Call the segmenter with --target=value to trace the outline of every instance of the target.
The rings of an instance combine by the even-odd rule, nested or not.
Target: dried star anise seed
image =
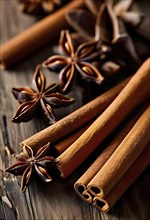
[[[46,80],[44,75],[41,70],[40,66],[37,66],[33,78],[33,83],[34,89],[28,88],[29,87],[14,88],[13,87],[12,92],[15,97],[21,104],[18,108],[16,113],[12,120],[12,121],[17,123],[29,121],[34,115],[37,110],[41,110],[43,114],[46,121],[50,124],[54,123],[56,120],[53,112],[53,108],[56,108],[61,106],[65,106],[74,102],[74,98],[67,97],[59,93],[60,89],[60,85],[56,83],[54,83],[50,84],[47,88],[45,88],[46,84]]]
[[[84,0],[87,6],[91,12],[91,16],[88,11],[76,9],[69,12],[66,17],[69,24],[80,34],[86,39],[90,38],[98,42],[97,46],[101,51],[105,43],[106,44],[107,50],[103,53],[102,58],[100,55],[100,62],[103,63],[103,60],[109,61],[114,63],[114,65],[120,65],[120,67],[124,67],[128,68],[127,64],[130,60],[131,64],[131,72],[140,65],[141,61],[139,55],[138,55],[140,51],[135,44],[130,35],[129,29],[127,29],[127,24],[133,31],[139,25],[143,18],[142,13],[138,12],[132,10],[131,5],[132,7],[133,0],[125,1],[127,0],[120,0],[116,1],[110,0],[105,1],[103,0],[99,1],[95,0]],[[91,32],[87,31],[88,24],[88,20],[87,18],[93,16],[95,23]],[[93,33],[95,27],[95,35]]]
[[[64,3],[68,1],[66,0],[18,0],[20,4],[21,10],[26,13],[32,14],[51,13],[56,9],[62,5]]]
[[[125,58],[128,57],[133,60],[136,64],[140,64],[140,60],[135,49],[134,44],[134,43],[128,32],[127,32],[125,24],[128,23],[132,23],[131,26],[137,25],[141,22],[142,18],[141,13],[133,12],[130,9],[133,2],[133,0],[126,1],[126,0],[113,1],[111,0],[104,1],[104,3],[101,3],[100,8],[96,7],[96,5],[98,6],[97,1],[95,0],[92,1],[92,5],[91,3],[90,5],[88,0],[86,0],[87,4],[91,10],[92,13],[92,7],[93,7],[98,10],[97,11],[96,30],[96,31],[99,36],[103,39],[108,39],[112,45],[112,47],[116,47],[118,46],[120,51],[120,45],[121,45]],[[131,19],[131,15],[132,13],[132,17]],[[117,53],[119,53],[118,50]]]
[[[63,54],[64,55],[56,55],[52,56],[46,60],[43,64],[43,66],[55,71],[60,71],[59,75],[62,87],[62,91],[65,92],[69,90],[72,84],[75,74],[79,74],[83,79],[95,81],[97,83],[101,84],[104,78],[103,77],[98,70],[91,62],[100,55],[100,51],[97,51],[96,44],[97,43],[92,41],[84,43],[78,46],[76,50],[74,48],[71,37],[68,30],[61,32],[60,41],[60,46],[62,50]]]
[[[22,175],[21,186],[21,191],[24,192],[29,185],[31,181],[31,179],[34,173],[37,173],[41,180],[45,182],[49,182],[53,179],[52,178],[48,173],[46,170],[46,168],[47,168],[54,165],[58,162],[58,160],[51,156],[45,156],[48,151],[50,151],[50,143],[48,143],[48,144],[39,149],[35,155],[34,157],[33,150],[28,146],[23,146],[23,151],[20,155],[16,155],[16,160],[17,158],[18,162],[9,167],[5,169],[5,171],[17,176],[20,175]]]

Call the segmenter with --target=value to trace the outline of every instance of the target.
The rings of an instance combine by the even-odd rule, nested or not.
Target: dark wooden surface
[[[150,180],[149,167],[143,173],[134,183],[109,213],[102,213],[96,208],[82,201],[75,193],[72,186],[82,173],[82,167],[80,168],[65,180],[58,180],[47,184],[34,181],[25,193],[20,193],[20,179],[7,174],[3,170],[15,161],[10,154],[10,147],[14,153],[19,153],[20,151],[19,143],[25,139],[46,126],[44,122],[37,118],[27,123],[15,124],[11,123],[11,117],[15,112],[18,105],[17,101],[13,97],[11,93],[11,87],[19,87],[23,85],[31,85],[32,75],[36,65],[44,60],[49,56],[51,45],[48,48],[44,49],[22,63],[12,70],[1,71],[0,76],[0,93],[1,97],[0,106],[0,122],[1,126],[0,147],[0,220],[4,219],[13,220],[17,219],[28,220],[32,219],[43,220],[107,220],[119,220],[117,219],[126,220],[130,219],[141,220],[146,220],[150,219]],[[0,31],[1,43],[6,41],[37,21],[36,17],[25,15],[19,11],[15,0],[0,0]],[[53,74],[49,75],[49,80],[53,81],[55,77]],[[7,127],[3,125],[5,116],[7,123]]]

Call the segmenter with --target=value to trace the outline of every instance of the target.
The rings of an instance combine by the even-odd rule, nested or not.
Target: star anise
[[[48,151],[50,151],[50,146],[49,142],[48,144],[39,149],[37,153],[34,156],[33,151],[29,146],[23,146],[23,152],[19,155],[16,156],[16,159],[19,161],[6,169],[5,171],[10,173],[16,176],[21,175],[22,175],[21,186],[21,191],[24,192],[31,182],[31,180],[33,176],[35,173],[39,176],[42,181],[46,182],[50,182],[52,179],[52,178],[48,173],[46,169],[47,168],[49,168],[55,165],[58,161],[58,160],[51,156],[45,156]]]
[[[118,48],[117,49],[117,53],[118,53],[121,47],[126,54],[126,58],[128,55],[136,64],[140,64],[140,60],[135,49],[134,43],[129,33],[127,32],[125,24],[130,24],[135,27],[140,23],[143,18],[143,17],[142,13],[137,12],[129,10],[130,9],[132,4],[133,4],[133,0],[109,0],[101,1],[100,7],[99,11],[96,5],[99,5],[96,0],[94,0],[90,2],[89,0],[85,0],[87,4],[91,10],[91,12],[93,12],[92,8],[94,7],[97,11],[97,18],[96,31],[98,35],[101,35],[101,38],[106,39],[107,37],[109,42],[110,41],[113,48],[114,49]]]
[[[100,7],[102,7],[103,4],[111,5],[111,6],[116,17],[120,18],[124,21],[122,22],[128,23],[133,26],[137,26],[141,21],[142,17],[143,19],[144,14],[137,11],[130,10],[131,6],[132,6],[134,1],[132,0],[99,0],[101,1],[93,0],[85,0],[85,2],[89,10],[95,15],[97,15],[98,12]],[[114,16],[113,13],[112,16]]]
[[[18,122],[16,123],[22,122],[26,122],[30,120],[34,115],[37,110],[41,110],[46,121],[50,124],[54,123],[56,120],[53,112],[53,108],[59,107],[61,106],[65,106],[74,102],[74,98],[67,97],[59,93],[60,87],[59,83],[54,83],[50,84],[46,89],[46,80],[44,75],[41,70],[40,65],[38,65],[35,71],[33,78],[33,83],[34,89],[28,87],[14,88],[13,87],[12,92],[15,97],[21,104],[18,108],[16,113],[12,120],[14,122]]]
[[[118,71],[119,66],[122,68],[126,68],[131,70],[133,73],[141,63],[139,56],[141,49],[136,47],[135,43],[130,35],[130,31],[128,29],[127,24],[131,26],[133,30],[139,25],[143,18],[143,14],[132,10],[131,5],[132,7],[133,0],[119,0],[115,1],[111,0],[85,0],[86,5],[87,5],[91,12],[84,10],[79,9],[73,10],[68,13],[66,17],[68,22],[80,35],[82,34],[86,40],[90,38],[98,42],[98,46],[102,51],[103,49],[107,52],[102,54],[106,55],[99,58],[100,64],[99,69],[102,70],[101,63],[103,64],[103,62],[108,61],[112,63],[113,71],[114,72]],[[109,68],[106,62],[104,70],[104,74]],[[89,18],[90,20],[90,29],[87,28]],[[129,61],[131,64],[131,69],[128,65]],[[143,54],[148,52],[144,49]]]
[[[76,30],[78,34],[78,38],[81,39],[81,35],[85,40],[90,40],[97,43],[97,47],[101,52],[100,51],[99,63],[98,65],[104,74],[106,76],[111,74],[119,71],[120,69],[120,65],[116,63],[115,58],[110,56],[112,50],[110,41],[111,41],[110,37],[110,33],[108,33],[112,30],[109,28],[105,29],[107,25],[102,21],[106,20],[107,21],[105,14],[102,9],[95,16],[91,13],[85,10],[81,9],[76,9],[67,13],[66,16],[67,21],[71,27],[72,27]],[[102,5],[102,2],[98,1],[97,3],[101,5]],[[107,60],[108,61],[110,62],[108,64]],[[104,62],[104,65],[100,65],[103,64]],[[110,67],[111,64],[111,69]]]
[[[65,1],[68,1],[66,0],[18,0],[20,4],[22,11],[26,13],[33,14],[38,14],[43,13],[43,12],[48,14],[49,13],[53,12],[56,8],[61,6]]]
[[[90,41],[82,44],[77,47],[77,49],[74,48],[71,37],[68,30],[63,31],[65,30],[61,31],[60,42],[60,46],[63,53],[63,55],[56,55],[52,56],[47,60],[43,63],[43,67],[46,67],[54,71],[60,71],[60,79],[62,87],[62,91],[65,92],[69,90],[71,86],[75,76],[76,73],[87,80],[91,80],[99,84],[103,81],[103,77],[95,66],[91,63],[95,58],[99,56],[100,52],[96,50],[96,42]]]

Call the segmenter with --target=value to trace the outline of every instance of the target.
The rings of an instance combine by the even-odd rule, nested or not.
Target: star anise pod
[[[115,14],[115,16],[122,19],[124,21],[122,22],[129,23],[132,27],[136,26],[140,23],[143,18],[144,14],[134,10],[130,10],[134,2],[133,0],[98,0],[100,1],[94,0],[85,0],[85,2],[89,10],[96,16],[99,10],[99,9],[104,3],[108,5],[110,4],[113,9],[113,13]],[[114,15],[112,13],[112,15],[113,17]]]
[[[16,176],[21,175],[22,175],[21,186],[21,191],[24,192],[31,182],[31,180],[33,176],[35,173],[39,176],[42,181],[46,182],[50,182],[52,179],[52,178],[48,173],[46,169],[47,168],[48,168],[55,165],[58,161],[58,160],[51,156],[45,156],[48,151],[50,151],[50,145],[48,142],[48,144],[39,149],[35,155],[33,154],[33,150],[28,146],[23,146],[23,152],[19,155],[16,156],[16,158],[18,161],[18,162],[9,167],[4,170]]]
[[[83,35],[86,39],[90,38],[98,42],[98,46],[101,50],[106,51],[105,56],[100,57],[100,63],[104,61],[111,61],[114,67],[119,65],[121,67],[126,68],[129,61],[132,62],[132,69],[138,66],[141,62],[139,57],[133,41],[130,35],[127,31],[126,27],[126,23],[130,24],[131,18],[132,17],[134,18],[134,22],[131,21],[132,25],[137,26],[140,22],[142,18],[141,13],[129,11],[133,1],[131,0],[128,1],[124,0],[119,1],[105,0],[85,0],[85,4],[86,3],[91,12],[91,13],[87,11],[79,9],[73,10],[69,12],[66,17],[69,24],[79,33]],[[90,17],[90,30],[88,27],[88,21]],[[113,69],[113,71],[114,72],[117,70]],[[107,62],[105,66],[107,67]]]
[[[111,29],[106,29],[107,25],[103,24],[103,20],[107,20],[106,15],[104,19],[103,12],[101,9],[95,16],[91,13],[88,11],[81,9],[76,9],[72,10],[66,14],[66,19],[70,26],[74,28],[78,34],[75,37],[81,39],[81,35],[85,40],[90,40],[94,42],[95,41],[97,45],[97,47],[101,52],[100,51],[100,56],[98,61],[99,63],[98,65],[104,74],[106,76],[113,73],[118,72],[118,69],[120,69],[120,65],[116,63],[115,58],[110,56],[112,50],[111,47],[110,33]],[[102,2],[98,1],[97,3],[101,5],[102,5]],[[102,66],[103,62],[104,63],[106,64]],[[108,64],[107,60],[108,62],[109,60],[109,66]],[[111,69],[110,66],[110,62],[111,64]]]
[[[44,117],[46,121],[50,124],[55,123],[56,120],[53,112],[53,108],[56,108],[61,106],[65,106],[74,102],[74,99],[63,95],[63,94],[59,93],[60,87],[59,83],[54,83],[50,84],[46,89],[46,80],[44,75],[41,70],[40,65],[38,65],[35,71],[33,78],[33,83],[34,89],[28,87],[14,88],[13,87],[12,92],[15,97],[21,104],[18,108],[16,113],[13,118],[12,121],[17,123],[22,122],[26,122],[30,120],[34,115],[37,110],[41,110]]]
[[[71,37],[68,30],[63,31],[65,30],[61,31],[60,42],[60,46],[63,53],[63,55],[56,55],[52,56],[47,60],[43,63],[43,67],[46,67],[54,71],[60,71],[60,74],[59,74],[62,87],[62,91],[65,92],[69,90],[71,86],[75,76],[76,73],[87,80],[91,80],[99,84],[103,81],[103,77],[95,66],[91,63],[95,58],[99,56],[100,52],[96,50],[96,42],[90,41],[82,44],[77,47],[77,49],[74,48]]]
[[[114,33],[113,36],[112,42],[117,42],[117,39],[118,41],[120,36],[121,36],[119,32],[122,31],[122,27],[124,30],[124,34],[127,34],[129,39],[129,33],[125,33],[127,29],[122,26],[126,26],[131,27],[132,31],[137,33],[146,39],[149,40],[149,31],[147,31],[147,30],[149,26],[149,17],[147,13],[145,13],[147,7],[144,8],[140,6],[143,5],[147,6],[147,2],[143,0],[142,3],[140,1],[128,0],[106,0],[104,1],[100,0],[100,5],[97,0],[85,0],[85,2],[90,11],[95,15],[97,15],[99,11],[98,6],[102,7],[103,3],[108,6],[107,7],[109,12],[108,12],[112,20],[113,30]],[[140,31],[139,25],[140,27],[142,22],[143,23],[142,28]],[[142,12],[143,8],[145,10]]]
[[[123,54],[127,57],[128,55],[129,59],[132,59],[136,64],[140,64],[140,60],[135,49],[134,43],[129,33],[127,32],[125,24],[130,24],[135,27],[140,23],[143,18],[143,17],[142,13],[131,11],[130,9],[133,3],[133,0],[109,0],[101,1],[101,4],[99,9],[95,6],[98,5],[96,0],[94,0],[90,2],[89,0],[85,0],[85,1],[91,10],[91,13],[93,7],[98,10],[97,11],[97,16],[96,31],[98,36],[97,37],[100,35],[102,39],[108,39],[110,42],[114,50],[117,48],[117,54],[119,51],[121,47],[126,54],[127,55]]]
[[[26,13],[32,14],[51,13],[57,8],[61,6],[65,1],[68,1],[66,0],[18,0],[20,4],[21,10]]]

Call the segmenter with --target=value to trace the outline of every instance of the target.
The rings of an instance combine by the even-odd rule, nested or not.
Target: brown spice
[[[41,67],[39,64],[36,68],[33,78],[33,89],[28,87],[14,88],[13,87],[12,92],[15,97],[21,104],[18,108],[16,113],[13,118],[12,121],[17,123],[29,121],[35,114],[36,110],[40,110],[46,121],[50,124],[52,124],[56,122],[54,114],[53,109],[62,106],[66,106],[74,102],[74,99],[66,96],[60,93],[60,87],[59,83],[51,83],[46,89],[46,79],[41,69]]]
[[[70,145],[82,135],[85,130],[89,127],[92,122],[90,123],[89,123],[78,130],[74,132],[72,133],[74,134],[71,134],[58,142],[59,143],[54,144],[53,149],[54,147],[54,149],[57,153],[59,155],[65,151]]]
[[[87,189],[91,191],[95,191],[96,196],[103,197],[107,195],[113,188],[121,178],[127,171],[142,152],[147,146],[150,141],[150,106],[148,106],[131,130],[118,147],[104,165],[90,182],[87,187]]]
[[[59,35],[59,31],[62,29],[67,27],[67,25],[65,20],[65,16],[66,12],[70,10],[75,8],[82,7],[83,5],[83,0],[74,0],[67,4],[55,13],[52,14],[41,20],[35,24],[31,27],[24,31],[7,42],[0,47],[0,68],[2,69],[9,68],[18,63],[30,55],[42,48],[49,43]]]
[[[79,128],[103,112],[119,93],[127,83],[129,80],[129,78],[106,92],[90,102],[60,120],[54,124],[39,132],[20,143],[21,146],[27,145],[31,147],[34,151],[36,151],[45,144],[49,142],[53,143],[60,140],[62,138],[63,138],[70,133]]]
[[[150,163],[150,146],[149,144],[136,160],[124,175],[111,191],[107,196],[102,199],[102,198],[96,196],[94,199],[94,205],[95,205],[102,211],[106,212],[110,210],[115,204],[119,199],[131,185],[136,179],[146,168]]]
[[[149,75],[150,67],[150,59],[147,59],[132,78],[127,85],[121,92],[117,97],[109,106],[81,136],[64,152],[59,156],[59,161],[57,165],[61,172],[61,176],[64,178],[70,174],[88,157],[105,138],[111,133],[128,114],[137,106],[145,101],[149,98],[150,90],[149,84],[150,78],[150,73]]]
[[[87,192],[87,186],[89,183],[96,175],[104,165],[109,158],[117,148],[131,129],[139,117],[140,115],[140,111],[139,113],[129,120],[127,120],[127,122],[123,128],[121,128],[121,131],[117,132],[117,136],[115,133],[115,138],[111,141],[109,145],[103,150],[99,156],[95,161],[89,168],[77,181],[74,185],[75,190],[79,196],[83,198],[84,196],[84,194],[83,194],[86,189]],[[95,196],[96,194],[92,189],[92,187],[89,187],[88,190],[91,194]]]

